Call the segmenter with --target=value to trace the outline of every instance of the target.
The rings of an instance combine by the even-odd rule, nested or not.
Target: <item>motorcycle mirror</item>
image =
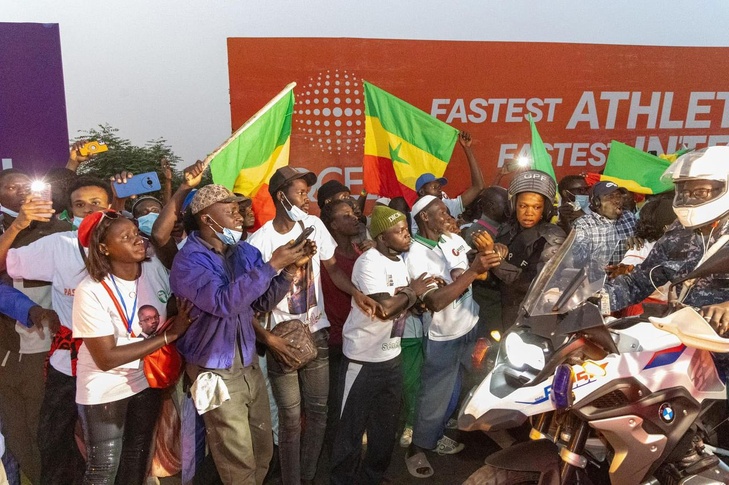
[[[717,251],[696,269],[677,281],[672,282],[672,285],[676,285],[685,281],[696,278],[718,273],[729,273],[729,245],[726,245]]]

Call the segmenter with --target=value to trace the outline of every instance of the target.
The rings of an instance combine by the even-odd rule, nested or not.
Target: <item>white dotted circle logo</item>
[[[362,88],[358,79],[352,72],[336,69],[321,72],[309,78],[308,82],[296,90],[296,100],[294,114],[294,130],[326,154],[349,154],[361,151],[364,137],[364,113]]]

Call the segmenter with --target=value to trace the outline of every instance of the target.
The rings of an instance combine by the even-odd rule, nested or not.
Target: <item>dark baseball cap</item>
[[[300,178],[304,179],[308,186],[312,186],[316,183],[317,179],[316,175],[309,171],[300,171],[288,165],[280,168],[272,175],[269,184],[269,192],[273,198],[279,189],[289,182]]]
[[[606,195],[610,194],[621,189],[616,183],[608,181],[602,181],[595,184],[590,190],[590,196],[594,198],[597,197],[602,197]]]

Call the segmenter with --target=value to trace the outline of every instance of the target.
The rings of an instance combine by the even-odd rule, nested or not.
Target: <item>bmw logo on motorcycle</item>
[[[674,411],[670,403],[663,403],[659,409],[659,415],[662,420],[667,423],[672,423],[675,417]]]

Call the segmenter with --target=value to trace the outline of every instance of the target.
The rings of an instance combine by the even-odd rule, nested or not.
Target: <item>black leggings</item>
[[[133,396],[118,401],[95,405],[78,405],[79,415],[83,429],[87,453],[87,461],[83,484],[96,485],[108,484],[131,485],[143,484],[149,468],[155,426],[161,407],[162,390],[149,388]]]

